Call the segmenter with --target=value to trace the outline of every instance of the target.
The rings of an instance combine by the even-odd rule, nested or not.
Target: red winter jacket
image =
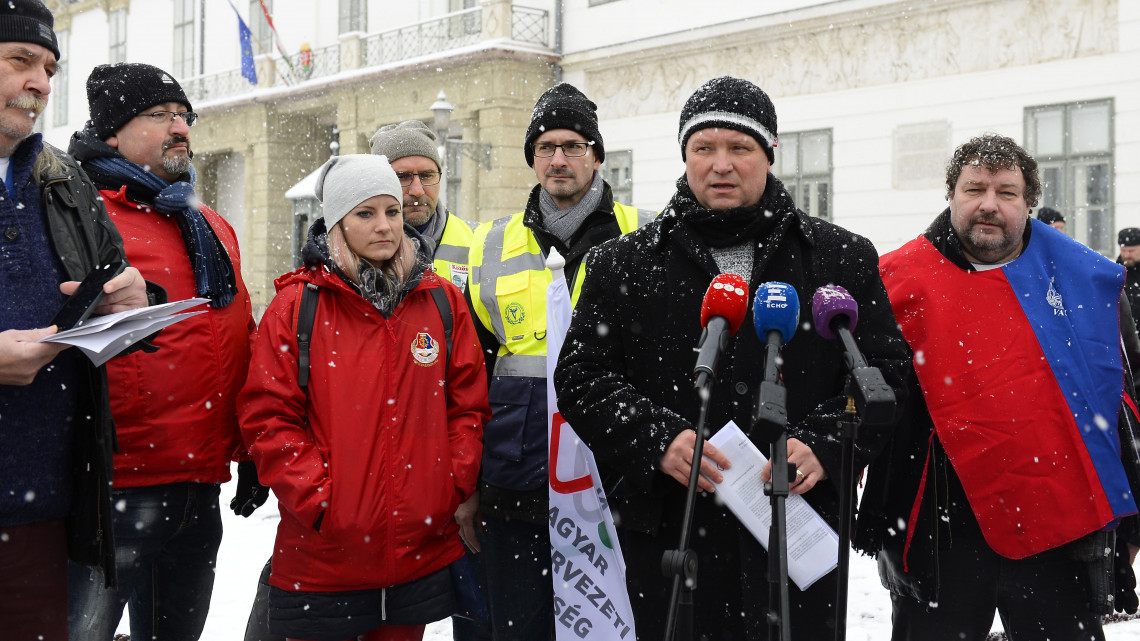
[[[114,458],[113,487],[138,487],[180,482],[220,483],[230,479],[229,463],[244,451],[237,422],[236,397],[245,381],[255,327],[249,295],[241,278],[238,245],[234,230],[218,213],[203,205],[201,211],[230,255],[239,289],[234,301],[224,308],[198,307],[208,311],[163,329],[154,343],[161,348],[155,354],[139,351],[109,360],[106,366],[119,448]],[[126,198],[125,187],[119,191],[101,190],[107,210],[123,238],[129,264],[138,268],[144,278],[165,287],[171,302],[196,296],[195,279],[182,235],[176,220]]]
[[[482,447],[482,427],[490,417],[484,362],[462,293],[429,270],[387,319],[337,275],[320,268],[289,273],[276,280],[277,293],[263,317],[246,385],[240,397],[242,431],[263,482],[273,488],[282,515],[273,552],[271,585],[287,590],[334,591],[381,588],[401,584],[446,567],[464,554],[453,515],[458,505],[474,491]],[[301,289],[306,281],[322,287],[310,347],[310,380],[306,392],[297,385],[296,321]],[[454,316],[453,353],[446,355],[442,319],[428,289],[444,287]],[[445,361],[451,359],[445,385]]]

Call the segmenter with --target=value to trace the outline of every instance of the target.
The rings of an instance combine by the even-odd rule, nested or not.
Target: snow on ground
[[[232,482],[223,486],[222,493],[224,536],[219,554],[217,575],[211,608],[201,641],[241,641],[261,569],[270,554],[279,518],[275,501],[272,497],[247,520],[235,515],[227,507],[237,484]],[[887,593],[880,585],[874,562],[867,557],[852,555],[850,565],[851,574],[848,613],[848,640],[853,641],[879,641],[890,638],[890,602]],[[1140,619],[1107,625],[1105,629],[1107,641],[1140,641]],[[444,621],[428,626],[426,641],[449,641],[451,637],[450,621]],[[128,632],[127,616],[120,624],[120,632]],[[1000,623],[995,622],[995,630],[1000,630]]]

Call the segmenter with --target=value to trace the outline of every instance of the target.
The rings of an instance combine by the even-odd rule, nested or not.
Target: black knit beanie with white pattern
[[[765,150],[770,163],[774,162],[774,149],[777,145],[777,119],[774,105],[768,95],[758,86],[746,80],[725,76],[708,81],[691,95],[681,112],[678,138],[684,161],[686,141],[693,133],[702,129],[718,127],[739,131],[756,139]]]

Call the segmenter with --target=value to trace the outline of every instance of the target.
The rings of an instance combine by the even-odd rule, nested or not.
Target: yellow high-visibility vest
[[[469,252],[474,234],[472,229],[467,222],[449,213],[442,236],[433,258],[433,269],[440,276],[456,285],[460,290],[464,289],[469,277]]]
[[[470,254],[471,276],[469,290],[478,321],[498,339],[499,347],[493,375],[546,377],[546,291],[553,278],[539,244],[531,231],[523,223],[524,211],[479,226],[475,231]],[[613,211],[623,235],[653,220],[655,212],[615,203]],[[571,295],[571,305],[576,305],[584,279],[586,261],[582,260],[578,267]]]

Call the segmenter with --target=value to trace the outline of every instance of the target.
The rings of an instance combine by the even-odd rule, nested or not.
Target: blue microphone
[[[788,342],[794,335],[799,322],[800,303],[797,292],[791,285],[781,282],[767,282],[757,287],[754,303],[754,326],[758,337],[765,341],[770,341],[770,332],[778,332],[781,342]]]
[[[799,323],[799,295],[791,285],[781,282],[766,282],[756,289],[753,312],[754,328],[759,338],[765,342],[764,374],[759,388],[752,426],[769,442],[776,443],[787,427],[786,390],[779,378],[780,350],[783,344],[792,338]]]

